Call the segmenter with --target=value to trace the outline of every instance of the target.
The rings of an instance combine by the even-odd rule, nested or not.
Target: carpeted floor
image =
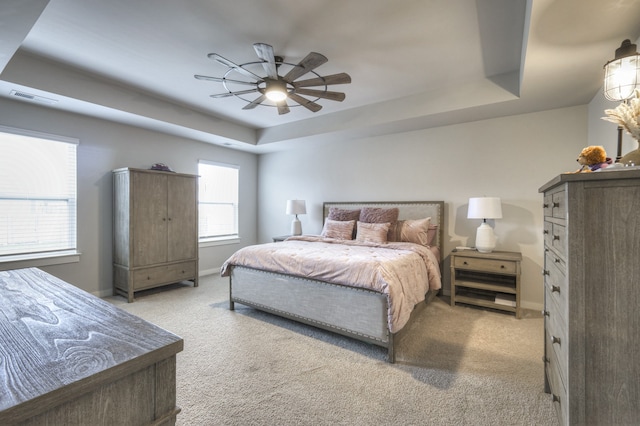
[[[123,297],[108,297],[108,301],[182,337],[186,346],[177,359],[177,403],[182,408],[177,425],[547,425],[558,425],[550,395],[543,393],[543,321],[539,314],[526,311],[523,319],[517,320],[511,315],[462,306],[450,307],[447,300],[436,298],[410,326],[410,331],[397,348],[397,363],[387,364],[385,349],[286,320],[239,305],[231,312],[228,308],[228,281],[216,275],[201,278],[199,287],[183,284],[138,293],[135,303],[128,304]]]

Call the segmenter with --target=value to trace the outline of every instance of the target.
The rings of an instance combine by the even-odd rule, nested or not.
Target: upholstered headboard
[[[364,207],[393,208],[398,208],[399,212],[398,220],[417,219],[431,217],[431,223],[438,226],[438,230],[435,245],[441,248],[444,240],[444,201],[413,201],[409,202],[323,202],[323,224],[329,214],[329,208],[334,207],[345,209],[358,209]]]

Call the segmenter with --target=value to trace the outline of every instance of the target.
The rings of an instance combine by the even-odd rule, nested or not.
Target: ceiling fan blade
[[[278,79],[278,77],[273,48],[272,46],[267,44],[261,43],[255,43],[253,46],[255,50],[257,55],[260,59],[264,61],[262,65],[269,78],[276,80]]]
[[[260,82],[263,78],[242,67],[227,59],[215,53],[209,53],[208,57],[228,67],[233,69],[238,72],[248,77],[258,79]]]
[[[348,74],[344,73],[340,73],[336,74],[326,76],[299,81],[291,83],[294,87],[304,87],[325,85],[342,84],[346,84],[351,83],[351,78]]]
[[[301,95],[306,95],[336,101],[343,101],[345,98],[345,94],[340,92],[326,91],[310,89],[298,88],[294,92]]]
[[[246,90],[242,91],[228,92],[217,94],[210,95],[210,97],[215,98],[222,98],[231,96],[247,94],[257,92],[258,90],[257,88],[255,89]]]
[[[221,83],[228,82],[236,84],[255,86],[259,83],[255,82],[249,82],[237,80],[223,78],[206,76],[200,75],[194,75],[195,78],[201,80],[205,80],[217,82]]]
[[[281,102],[277,102],[276,105],[278,110],[278,114],[281,115],[286,114],[290,112],[290,110],[286,102],[287,101],[279,101]]]
[[[301,105],[313,112],[318,112],[321,108],[322,110],[322,106],[314,102],[300,96],[294,93],[289,93],[289,98],[290,98]]]
[[[285,81],[292,82],[301,76],[309,72],[328,61],[328,59],[323,55],[315,52],[311,52],[301,61],[295,66],[283,77]]]
[[[260,96],[253,101],[248,104],[244,107],[241,109],[246,110],[252,109],[254,108],[263,102],[266,98],[266,97],[264,94]]]

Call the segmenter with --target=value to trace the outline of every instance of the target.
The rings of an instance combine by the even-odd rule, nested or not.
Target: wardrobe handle
[[[552,292],[556,292],[560,293],[560,287],[558,286],[551,286],[551,290]]]
[[[553,336],[551,337],[552,343],[552,344],[556,344],[556,343],[560,345],[561,345],[561,339],[559,337]]]

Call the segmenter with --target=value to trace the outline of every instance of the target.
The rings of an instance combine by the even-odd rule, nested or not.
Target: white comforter
[[[400,330],[406,323],[415,305],[423,300],[428,290],[437,290],[441,288],[441,276],[438,261],[431,249],[417,244],[396,242],[383,244],[362,243],[355,241],[335,240],[312,236],[289,237],[285,242],[264,244],[246,247],[237,251],[225,262],[221,269],[222,276],[230,275],[230,265],[239,265],[261,270],[311,278],[332,283],[372,289],[388,295],[389,304],[388,322],[391,333]]]

